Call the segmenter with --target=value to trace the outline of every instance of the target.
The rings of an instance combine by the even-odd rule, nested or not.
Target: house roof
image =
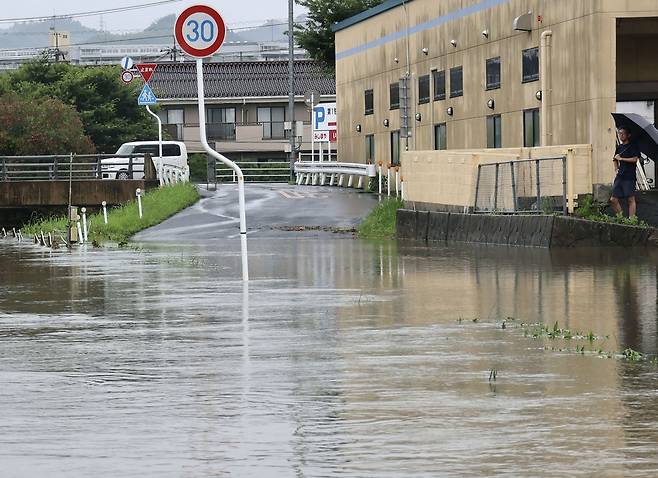
[[[387,0],[381,4],[346,19],[340,22],[335,23],[332,27],[332,31],[336,32],[344,29],[392,9],[404,3],[408,3],[413,0]]]
[[[288,61],[260,61],[258,62],[240,62],[204,63],[203,67],[205,82],[205,97],[212,98],[288,97]],[[160,63],[150,85],[159,99],[188,99],[197,97],[196,65],[193,61],[185,63]],[[335,79],[325,72],[317,62],[310,60],[296,60],[295,65],[295,95],[303,95],[310,90],[316,90],[323,95],[335,95],[336,91]]]

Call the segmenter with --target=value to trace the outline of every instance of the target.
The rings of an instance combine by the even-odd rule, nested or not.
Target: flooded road
[[[532,249],[460,246],[429,250],[390,243],[368,243],[341,234],[251,236],[249,240],[251,283],[245,288],[239,279],[239,241],[146,244],[143,250],[99,249],[57,252],[0,240],[0,428],[1,477],[137,476],[141,477],[220,476],[251,477],[549,476],[658,477],[658,366],[648,363],[633,363],[606,355],[629,347],[654,355],[658,349],[656,257],[623,255],[618,251],[553,252]],[[597,336],[594,341],[550,339],[520,324],[539,322]]]

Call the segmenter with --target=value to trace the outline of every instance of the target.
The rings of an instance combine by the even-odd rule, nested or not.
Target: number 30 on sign
[[[210,7],[205,5],[196,5],[186,9],[178,16],[175,27],[175,34],[177,42],[183,51],[189,55],[198,58],[204,58],[212,55],[220,48],[224,41],[226,34],[226,26],[221,16],[217,11]]]

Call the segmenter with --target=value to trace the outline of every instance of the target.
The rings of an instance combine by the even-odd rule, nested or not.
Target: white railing
[[[348,179],[347,187],[353,187],[354,177],[358,178],[358,188],[363,187],[363,182],[364,178],[376,177],[376,170],[375,165],[370,164],[350,163],[346,163],[331,161],[297,161],[294,166],[298,185],[325,185],[328,178],[330,187],[334,185],[343,186],[346,176]]]
[[[189,166],[182,167],[177,165],[169,164],[163,164],[158,168],[157,177],[161,185],[170,185],[182,182],[189,182]]]

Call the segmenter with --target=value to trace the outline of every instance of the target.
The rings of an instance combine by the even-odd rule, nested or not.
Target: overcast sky
[[[128,30],[140,30],[148,26],[152,21],[169,14],[175,14],[187,6],[199,3],[215,7],[222,15],[230,28],[249,26],[257,24],[269,19],[280,19],[287,18],[288,0],[207,0],[193,1],[183,0],[172,3],[133,11],[105,14],[102,19],[106,30],[121,32]],[[152,3],[158,0],[116,0],[112,2],[93,0],[58,0],[54,1],[36,0],[3,0],[0,12],[0,19],[34,17],[54,14],[59,15],[100,10]],[[101,22],[100,16],[76,18],[86,26],[99,29]],[[305,13],[302,8],[295,6],[295,15]],[[11,26],[11,24],[0,23],[0,28]]]

